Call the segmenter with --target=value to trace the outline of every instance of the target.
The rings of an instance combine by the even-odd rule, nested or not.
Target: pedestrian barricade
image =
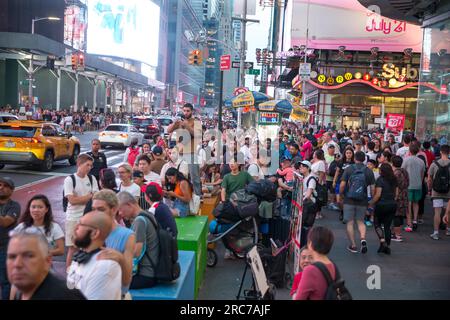
[[[207,247],[207,239],[208,217],[204,216],[188,216],[183,218],[176,218],[177,230],[178,228],[177,242],[179,250],[192,251],[195,253],[195,268],[194,272],[195,276],[195,298],[197,298],[198,292],[201,286],[203,280],[206,267]]]
[[[176,281],[169,283],[158,283],[155,287],[142,289],[129,290],[133,300],[195,300],[195,252],[191,251],[184,251],[180,250],[178,259],[181,271],[179,277]]]

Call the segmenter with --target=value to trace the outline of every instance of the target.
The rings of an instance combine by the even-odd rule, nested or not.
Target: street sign
[[[256,76],[260,75],[260,69],[248,69],[247,72],[247,74],[254,75],[258,75]]]
[[[300,80],[305,81],[310,80],[311,72],[311,63],[300,63],[299,70],[299,76]]]
[[[375,118],[374,121],[374,123],[379,124],[385,124],[386,122],[386,118]]]
[[[222,55],[220,59],[220,69],[221,71],[225,71],[230,70],[231,59],[231,55],[227,54],[229,55]]]
[[[248,91],[249,91],[249,89],[245,87],[239,87],[235,88],[233,93],[235,97],[236,96],[240,94],[243,93],[244,93]]]
[[[245,66],[244,64],[245,69],[253,69],[254,65],[253,62],[245,62]],[[240,61],[233,61],[232,64],[232,68],[240,68]]]

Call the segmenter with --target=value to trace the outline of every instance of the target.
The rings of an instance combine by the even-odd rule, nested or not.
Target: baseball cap
[[[145,186],[145,191],[144,191],[148,197],[154,199],[158,197],[162,197],[163,193],[162,187],[157,183],[155,182],[150,182],[150,183],[144,186],[143,185],[143,189]]]
[[[152,149],[152,152],[153,154],[158,156],[163,154],[163,149],[159,146],[155,145]]]
[[[144,177],[144,173],[142,171],[138,170],[134,170],[133,173],[133,178],[144,178],[144,182],[146,182],[145,178]]]
[[[300,163],[300,164],[309,168],[310,169],[311,169],[311,165],[312,166],[310,162],[305,160],[301,162]]]
[[[8,185],[11,189],[15,189],[15,185],[12,179],[8,177],[0,177],[0,182],[2,182]]]

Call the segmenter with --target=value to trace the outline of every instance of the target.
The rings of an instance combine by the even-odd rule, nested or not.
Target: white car
[[[159,116],[157,119],[160,126],[163,131],[164,135],[166,136],[168,135],[168,131],[167,131],[169,126],[175,121],[174,118],[173,118],[169,116]]]
[[[7,121],[14,120],[18,120],[18,117],[12,114],[8,113],[0,113],[0,123],[9,122]]]
[[[99,133],[99,138],[102,148],[109,146],[126,147],[130,146],[131,142],[133,138],[138,138],[138,144],[141,145],[144,139],[144,135],[137,130],[134,126],[127,124],[110,124],[103,131]]]

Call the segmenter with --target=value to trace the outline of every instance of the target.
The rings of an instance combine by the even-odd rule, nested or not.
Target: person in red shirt
[[[333,232],[327,228],[322,226],[318,226],[311,229],[308,234],[308,247],[314,263],[319,262],[326,266],[333,280],[336,276],[336,270],[333,262],[327,257],[333,245],[334,239]],[[293,300],[323,300],[327,290],[327,281],[321,271],[313,263],[303,270],[301,279],[297,291],[293,296]]]
[[[306,266],[310,265],[312,262],[312,258],[310,252],[306,246],[300,250],[300,254],[299,265],[301,271],[296,274],[295,274],[292,288],[290,294],[291,297],[297,292],[298,286],[301,280],[302,276],[302,272]]]
[[[308,160],[311,158],[313,151],[313,147],[311,141],[310,142],[306,136],[307,135],[302,135],[301,138],[301,142],[302,146],[300,148],[300,153],[302,157],[303,160]]]
[[[431,143],[427,141],[426,140],[423,144],[423,152],[425,153],[428,165],[431,166],[431,165],[436,158],[435,155],[431,149]]]

